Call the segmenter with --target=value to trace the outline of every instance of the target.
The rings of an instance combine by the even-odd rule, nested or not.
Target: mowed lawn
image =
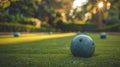
[[[70,49],[70,45],[71,41],[75,35],[76,34],[72,34],[68,36],[61,35],[61,34],[57,35],[55,34],[47,35],[41,34],[43,35],[35,34],[26,36],[26,35],[16,38],[15,38],[11,35],[1,36],[0,39],[0,67],[120,67],[120,36],[118,35],[109,35],[108,34],[107,39],[100,39],[99,34],[97,34],[89,33],[88,35],[92,37],[95,43],[95,52],[93,56],[89,58],[75,57],[71,54]],[[45,36],[46,38],[43,37],[43,40],[42,37],[43,36]],[[59,38],[56,37],[59,36]]]

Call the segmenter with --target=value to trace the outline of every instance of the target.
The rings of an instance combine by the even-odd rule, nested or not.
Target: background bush
[[[100,32],[105,32],[103,31],[108,32],[120,32],[120,23],[118,24],[117,24],[105,26],[99,29],[95,29],[91,31]]]
[[[38,29],[31,25],[25,25],[17,23],[0,23],[0,32],[13,32],[17,31],[22,32],[28,32],[37,31]]]
[[[54,28],[48,24],[42,24],[42,27],[40,28],[36,28],[35,26],[28,24],[20,24],[16,22],[11,23],[9,22],[10,23],[6,22],[2,23],[4,22],[0,23],[0,32],[17,32],[15,31],[22,32],[57,32],[61,30],[57,29]]]
[[[64,27],[65,27],[64,31],[74,31],[72,32],[79,31],[90,31],[98,27],[94,24],[65,24]]]

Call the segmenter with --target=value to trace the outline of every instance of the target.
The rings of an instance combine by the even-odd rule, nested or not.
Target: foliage
[[[98,22],[96,18],[97,16],[98,9],[97,4],[99,1],[104,1],[104,5],[104,8],[101,9],[102,15],[102,19],[105,24],[106,22],[106,25],[115,24],[119,23],[118,22],[116,22],[120,20],[120,11],[119,13],[120,9],[119,5],[120,1],[119,0],[88,0],[88,2],[83,6],[82,7],[84,8],[84,12],[91,12],[92,14],[92,22],[96,22],[97,23]],[[106,5],[107,3],[108,2],[110,2],[111,4],[110,9],[108,10]],[[107,1],[106,3],[105,1],[106,1]],[[111,21],[112,19],[112,23]]]
[[[12,23],[0,23],[0,31],[3,32],[16,32],[14,31],[23,32],[31,32],[36,30],[38,29],[31,25],[26,25],[20,24],[16,22]]]
[[[63,13],[64,13],[66,18],[69,13],[70,8],[71,10],[73,0],[70,1],[66,0],[60,1],[62,0],[51,0],[53,1],[47,0],[9,0],[11,1],[7,1],[11,4],[9,5],[8,6],[4,8],[0,7],[1,8],[0,11],[0,22],[17,22],[23,24],[31,24],[31,21],[27,18],[36,18],[42,21],[43,23],[44,21],[47,22],[52,26],[56,28],[57,22],[54,21],[60,17],[57,17],[58,12],[61,16],[61,18]],[[7,4],[6,2],[5,4]]]
[[[108,32],[120,32],[120,23],[118,24],[117,24],[105,26],[99,29],[94,29],[93,31],[101,32],[105,31]]]
[[[17,22],[3,22],[5,23],[0,23],[0,32],[16,32],[14,31],[23,32],[60,32],[61,30],[60,29],[56,29],[51,26],[48,24],[43,24],[42,23],[41,28],[37,28],[29,23],[27,24],[20,24]]]
[[[120,23],[120,20],[116,18],[110,18],[112,19],[108,19],[103,22],[107,25],[111,25],[118,24]]]
[[[83,32],[86,31],[92,31],[90,30],[94,29],[98,27],[94,24],[66,24],[64,30],[65,31],[74,31],[72,32],[83,31]]]
[[[47,22],[43,22],[41,26],[41,31],[44,32],[61,32],[61,30],[59,29],[57,29],[53,27],[49,24]]]
[[[119,11],[117,10],[110,10],[108,16],[108,17],[105,21],[106,25],[111,25],[120,23],[119,15]]]
[[[43,5],[46,5],[46,8],[53,9],[58,12],[65,11],[65,12],[69,12],[70,8],[71,10],[73,0],[51,0],[53,1],[48,0],[44,0],[41,2],[45,4]],[[57,6],[56,7],[56,5],[57,5]]]

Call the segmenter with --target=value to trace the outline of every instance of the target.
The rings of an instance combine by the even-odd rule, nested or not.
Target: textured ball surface
[[[20,35],[20,33],[18,32],[14,32],[14,37],[19,37]]]
[[[79,35],[75,37],[74,37],[71,43],[70,50],[71,48],[71,52],[74,56],[85,57],[91,57],[93,54],[95,50],[95,46],[94,42],[91,37],[90,37],[86,35]]]
[[[106,32],[105,34],[104,32],[100,34],[100,38],[102,39],[106,39]]]

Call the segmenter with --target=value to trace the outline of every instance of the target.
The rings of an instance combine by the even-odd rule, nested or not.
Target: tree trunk
[[[96,16],[96,20],[98,28],[101,28],[103,23],[102,22],[102,12],[101,11],[97,11]]]

